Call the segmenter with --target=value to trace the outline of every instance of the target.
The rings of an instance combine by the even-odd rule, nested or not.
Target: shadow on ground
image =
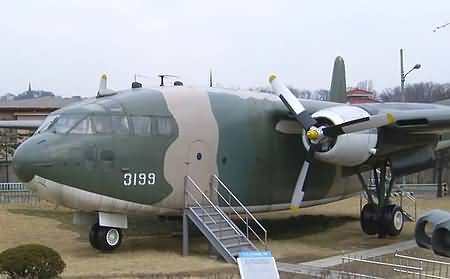
[[[351,216],[303,215],[275,219],[274,218],[260,219],[261,224],[270,232],[270,238],[274,240],[287,239],[313,235],[320,232],[324,232],[343,225],[347,223],[358,221],[358,218]],[[126,231],[126,236],[138,239],[150,237],[153,238],[172,239],[181,237],[181,218],[168,219],[151,216],[129,216],[129,227]],[[87,226],[72,225],[72,211],[65,209],[38,209],[9,209],[10,213],[54,219],[61,223],[60,228],[71,230],[80,234],[80,240],[87,240]],[[196,237],[200,237],[200,232],[191,225],[191,236]],[[242,222],[236,222],[243,232],[245,232],[245,228]],[[255,228],[256,224],[250,224]]]

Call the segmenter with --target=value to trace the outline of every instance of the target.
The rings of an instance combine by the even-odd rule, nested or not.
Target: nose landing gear
[[[89,240],[92,247],[98,250],[106,252],[111,251],[117,249],[121,245],[122,239],[122,231],[120,228],[106,227],[99,226],[98,224],[94,224],[91,228],[89,235]]]
[[[388,235],[391,236],[398,236],[401,232],[405,222],[403,210],[401,207],[391,202],[390,198],[395,179],[389,173],[389,164],[387,161],[381,168],[373,170],[373,187],[368,186],[361,174],[359,174],[360,181],[366,193],[368,202],[361,210],[360,221],[361,227],[364,232],[369,235],[373,235],[378,234],[378,238],[383,238]],[[386,183],[389,186],[386,188]]]

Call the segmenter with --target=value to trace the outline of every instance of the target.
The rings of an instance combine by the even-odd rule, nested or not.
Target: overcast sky
[[[289,84],[308,89],[329,88],[332,63],[337,54],[343,56],[347,67],[347,84],[352,85],[361,80],[372,79],[377,90],[399,85],[399,49],[404,47],[407,68],[421,62],[423,68],[408,75],[407,82],[431,81],[450,82],[450,27],[433,32],[434,27],[450,21],[450,0],[384,0],[300,1],[236,0],[161,1],[115,0],[95,1],[42,0],[38,1],[0,1],[0,95],[7,92],[18,93],[24,91],[29,80],[35,89],[46,89],[65,96],[75,95],[92,96],[97,91],[100,74],[108,73],[110,87],[114,89],[129,88],[134,73],[146,74],[152,78],[142,80],[146,86],[156,85],[158,81],[153,77],[160,73],[180,74],[185,84],[206,86],[208,82],[208,69],[213,68],[215,81],[227,86],[247,87],[265,85],[269,73],[276,72]]]

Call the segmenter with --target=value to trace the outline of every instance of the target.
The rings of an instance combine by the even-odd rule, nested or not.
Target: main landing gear
[[[111,251],[119,247],[122,241],[122,231],[120,228],[106,227],[99,226],[98,224],[94,224],[91,228],[89,235],[89,240],[92,247],[98,250],[108,252],[106,251]]]
[[[360,217],[361,228],[367,235],[374,235],[378,234],[379,238],[383,238],[388,235],[391,236],[396,236],[400,234],[404,225],[404,217],[402,208],[395,204],[391,203],[390,196],[395,180],[389,173],[389,163],[387,162],[380,168],[373,169],[373,185],[367,185],[364,178],[359,174],[360,181],[367,195],[368,202],[362,209]]]

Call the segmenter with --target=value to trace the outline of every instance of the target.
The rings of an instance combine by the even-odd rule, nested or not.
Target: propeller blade
[[[332,137],[336,137],[343,134],[351,133],[384,126],[392,124],[395,120],[393,115],[390,113],[385,114],[381,114],[375,115],[368,117],[361,118],[342,123],[338,125],[323,128],[322,132],[325,136]]]
[[[298,209],[303,201],[304,193],[303,189],[309,169],[310,163],[306,160],[305,160],[300,173],[297,180],[295,188],[293,193],[291,202],[290,209],[294,210]]]
[[[308,176],[309,170],[309,168],[312,163],[314,159],[314,154],[319,146],[316,144],[311,144],[306,156],[305,160],[297,180],[296,184],[291,201],[290,209],[294,211],[298,209],[303,201],[304,195],[304,188],[305,182]]]
[[[104,73],[101,77],[99,85],[99,90],[97,91],[102,91],[106,89],[107,89],[107,75],[105,74]]]
[[[269,76],[269,81],[273,89],[279,96],[282,101],[286,106],[291,113],[293,113],[296,118],[302,125],[306,131],[317,123],[309,114],[299,100],[277,77],[277,76],[273,74]]]

